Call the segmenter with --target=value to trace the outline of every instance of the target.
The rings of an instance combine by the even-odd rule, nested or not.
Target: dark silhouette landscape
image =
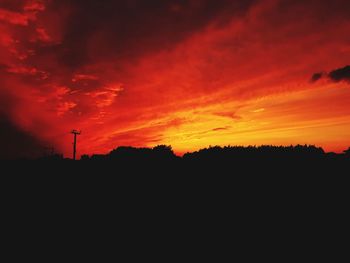
[[[4,190],[10,215],[17,215],[18,211],[26,211],[15,218],[25,218],[33,212],[45,218],[47,214],[56,220],[58,225],[64,222],[72,227],[83,225],[83,232],[91,226],[85,226],[83,222],[99,223],[102,227],[117,224],[117,228],[125,230],[127,236],[133,231],[165,229],[180,233],[178,229],[185,229],[184,237],[194,226],[199,233],[206,234],[207,228],[214,228],[221,233],[226,233],[231,225],[244,235],[264,229],[263,237],[271,235],[271,229],[289,231],[285,236],[297,235],[314,230],[315,236],[327,223],[336,226],[344,218],[343,213],[348,196],[350,157],[349,150],[341,154],[325,153],[320,147],[301,145],[286,147],[267,146],[255,147],[212,147],[186,154],[181,157],[175,155],[170,146],[163,145],[152,148],[119,147],[105,155],[82,156],[80,160],[66,159],[60,154],[54,154],[33,160],[14,160],[1,162],[2,168],[6,167],[1,183]],[[79,218],[71,224],[71,216]]]
[[[350,148],[341,154],[327,153],[321,148],[309,145],[283,146],[230,146],[223,147],[217,146],[202,149],[198,151],[185,154],[181,157],[176,155],[170,146],[160,145],[152,148],[119,147],[106,154],[82,155],[79,161],[68,158],[64,158],[62,154],[58,154],[51,152],[40,158],[34,159],[21,159],[1,162],[13,168],[10,169],[35,168],[35,172],[45,171],[52,173],[59,171],[64,175],[71,172],[100,175],[106,174],[116,176],[124,176],[131,173],[141,174],[147,176],[159,174],[165,176],[172,173],[182,176],[188,172],[192,175],[205,175],[215,176],[222,175],[241,176],[246,173],[257,175],[268,174],[281,176],[291,173],[295,175],[306,173],[310,176],[325,172],[329,175],[339,173],[346,175],[350,165]]]

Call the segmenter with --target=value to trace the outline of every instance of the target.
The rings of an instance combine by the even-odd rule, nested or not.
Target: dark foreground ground
[[[142,258],[177,258],[180,251],[188,251],[217,261],[221,253],[207,254],[215,248],[233,255],[243,253],[248,262],[256,256],[260,258],[299,258],[296,254],[308,252],[310,260],[316,255],[335,260],[338,254],[330,253],[328,258],[324,253],[333,245],[339,250],[344,248],[349,219],[348,214],[349,193],[350,159],[347,155],[326,154],[320,149],[311,147],[291,148],[213,148],[186,155],[182,158],[176,157],[168,147],[154,149],[120,148],[104,156],[85,157],[79,161],[64,159],[57,155],[35,160],[2,161],[1,188],[1,209],[3,233],[7,232],[6,244],[21,242],[27,246],[31,244],[39,248],[40,256],[45,249],[50,255],[60,255],[63,248],[100,260],[104,254],[98,253],[94,257],[92,252],[99,248],[120,254],[124,252],[131,261],[141,254]],[[30,249],[27,256],[35,250]]]

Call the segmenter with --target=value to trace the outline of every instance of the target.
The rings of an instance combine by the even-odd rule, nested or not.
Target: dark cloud
[[[346,81],[350,82],[350,65],[346,65],[348,66],[331,71],[328,75],[328,77],[332,80],[336,82],[342,81]]]
[[[324,75],[324,73],[322,72],[317,72],[319,73],[314,73],[312,77],[311,78],[311,82],[316,82],[321,79]]]
[[[156,50],[166,50],[209,23],[215,18],[223,20],[226,12],[227,18],[248,8],[253,0],[237,1],[224,0],[220,1],[208,0],[199,1],[195,0],[121,0],[117,1],[113,0],[98,1],[94,0],[63,0],[59,1],[51,1],[47,7],[48,11],[53,13],[57,10],[70,10],[63,29],[63,42],[56,48],[59,61],[68,67],[75,69],[92,62],[104,61],[106,58],[120,60],[138,58],[143,55]],[[39,49],[36,54],[43,52]]]
[[[4,159],[31,158],[42,156],[45,151],[44,144],[37,139],[32,135],[20,129],[10,121],[6,118],[0,116],[0,148],[1,146],[0,155],[0,159]]]
[[[314,73],[312,77],[311,78],[311,82],[316,82],[322,78],[328,77],[327,78],[334,82],[346,81],[350,82],[350,65],[345,66],[345,67],[333,70],[328,73],[322,72]]]
[[[1,7],[4,8],[5,8],[11,11],[20,11],[23,7],[24,1],[22,0],[1,0]]]

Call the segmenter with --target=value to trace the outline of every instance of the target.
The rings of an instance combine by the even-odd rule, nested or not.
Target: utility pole
[[[80,135],[81,133],[81,131],[73,130],[70,132],[74,135],[73,150],[73,160],[76,160],[76,149],[77,135]]]

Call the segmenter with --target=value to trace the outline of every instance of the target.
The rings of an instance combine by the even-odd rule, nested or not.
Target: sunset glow
[[[52,146],[66,156],[71,156],[72,146],[71,129],[83,130],[78,139],[78,154],[106,153],[118,146],[154,146],[162,144],[171,145],[178,154],[214,145],[263,145],[315,144],[329,151],[341,152],[350,146],[350,69],[345,67],[350,64],[350,2],[346,0],[321,1],[261,0],[232,1],[190,0],[124,0],[120,1],[46,0],[0,0],[0,115],[20,131],[48,147]]]

